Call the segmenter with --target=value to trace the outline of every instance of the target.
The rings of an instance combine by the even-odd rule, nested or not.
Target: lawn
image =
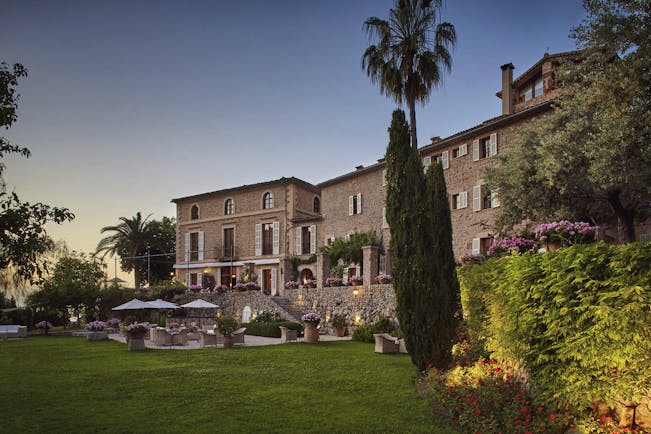
[[[316,345],[298,344],[225,349],[127,351],[126,346],[115,341],[89,342],[81,337],[39,337],[0,343],[0,381],[2,416],[1,431],[10,433],[47,432],[157,432],[415,432],[454,433],[436,419],[427,400],[419,398],[413,384],[417,372],[406,355],[380,355],[374,353],[372,345],[354,342],[323,342]]]

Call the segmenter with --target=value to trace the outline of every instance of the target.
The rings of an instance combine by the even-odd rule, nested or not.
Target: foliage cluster
[[[247,328],[246,333],[249,335],[269,337],[277,338],[281,337],[281,332],[279,327],[283,326],[289,329],[298,331],[300,334],[303,330],[302,325],[294,322],[288,321],[259,322],[253,321],[242,325]]]
[[[331,319],[331,326],[336,329],[338,329],[346,326],[347,324],[346,318],[344,315],[340,314],[334,314]]]
[[[350,235],[348,239],[342,238],[336,239],[331,245],[323,247],[321,250],[329,255],[333,266],[339,265],[340,260],[345,267],[349,264],[360,264],[360,274],[363,274],[363,256],[362,247],[369,246],[375,246],[383,249],[382,241],[374,231],[356,232]],[[341,278],[338,274],[332,273],[334,275]]]
[[[233,317],[223,315],[216,317],[215,322],[215,328],[224,336],[232,336],[234,332],[240,328],[239,322]]]
[[[274,311],[263,311],[255,315],[257,316],[250,321],[253,323],[266,323],[277,322],[281,321],[281,317],[279,313]]]
[[[529,375],[540,401],[580,414],[598,402],[604,402],[612,408],[617,399],[635,399],[651,388],[650,378],[639,373],[651,372],[651,313],[648,308],[651,302],[651,243],[633,243],[620,248],[602,242],[589,245],[576,245],[550,253],[490,259],[481,265],[460,268],[461,293],[468,335],[473,345],[482,345],[495,359],[522,364]]]
[[[373,343],[374,341],[374,334],[385,333],[393,333],[396,329],[395,325],[387,318],[381,316],[374,324],[364,323],[354,328],[352,338],[355,341]]]
[[[426,379],[428,390],[434,400],[443,405],[464,432],[499,433],[507,434],[530,433],[556,433],[568,431],[568,420],[562,413],[535,402],[526,386],[524,379],[506,370],[495,361],[480,359],[474,363],[463,366],[459,365],[449,370],[441,370],[433,369],[428,372]]]
[[[420,154],[409,146],[408,129],[403,111],[395,110],[389,131],[390,138],[386,154],[387,205],[386,217],[391,229],[392,273],[397,303],[397,316],[404,334],[407,348],[414,364],[422,370],[430,366],[442,368],[449,364],[453,340],[456,336],[459,286],[456,275],[454,255],[452,248],[452,234],[450,208],[441,163],[433,163],[423,176]]]
[[[290,256],[288,259],[290,267],[290,280],[297,281],[299,280],[299,271],[298,267],[301,265],[307,265],[316,262],[316,255],[312,254],[307,259],[303,259],[298,256]]]

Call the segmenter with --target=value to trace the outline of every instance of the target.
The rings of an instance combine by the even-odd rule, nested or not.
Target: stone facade
[[[231,258],[224,254],[224,230],[232,228],[234,232],[233,274],[239,277],[247,263],[265,292],[283,295],[285,282],[289,281],[293,271],[288,259],[295,256],[304,262],[299,266],[300,280],[319,276],[318,285],[322,285],[327,273],[315,262],[307,263],[307,259],[334,240],[358,232],[374,231],[382,241],[385,248],[389,247],[390,232],[385,219],[385,204],[384,159],[379,159],[377,163],[367,167],[359,166],[354,171],[316,185],[294,178],[288,178],[175,199],[177,206],[177,279],[188,284],[200,283],[202,274],[207,272],[215,275],[219,283],[231,284]],[[513,81],[513,64],[502,65],[502,89],[496,96],[503,98],[502,115],[443,139],[436,137],[419,150],[425,167],[438,159],[443,165],[452,210],[453,244],[455,256],[485,253],[496,232],[495,223],[500,198],[487,190],[483,173],[485,168],[497,164],[499,156],[508,150],[518,128],[552,110],[551,103],[563,90],[555,87],[554,70],[561,61],[573,58],[577,52],[568,52],[544,57]],[[260,225],[271,225],[277,240],[273,252],[259,253]],[[384,257],[372,265],[372,273],[390,272],[390,258]],[[263,209],[263,196],[269,193],[274,196],[273,209]],[[187,249],[193,247],[202,246],[203,255],[188,258]],[[226,212],[226,200],[233,200],[234,212],[227,216]],[[359,274],[357,266],[351,263],[350,274]],[[189,238],[192,233],[200,234],[200,242]],[[365,282],[372,283],[370,275]]]

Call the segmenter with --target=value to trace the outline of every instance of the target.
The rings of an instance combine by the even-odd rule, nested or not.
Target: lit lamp
[[[353,289],[353,295],[357,296],[359,294],[359,290],[357,289]]]
[[[361,319],[360,315],[357,315],[355,318],[355,325],[359,325],[361,323]]]

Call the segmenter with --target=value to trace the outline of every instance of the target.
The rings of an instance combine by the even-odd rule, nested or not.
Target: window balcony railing
[[[216,259],[222,260],[226,260],[235,259],[239,258],[239,250],[237,246],[227,246],[223,247],[215,247],[215,255]]]

